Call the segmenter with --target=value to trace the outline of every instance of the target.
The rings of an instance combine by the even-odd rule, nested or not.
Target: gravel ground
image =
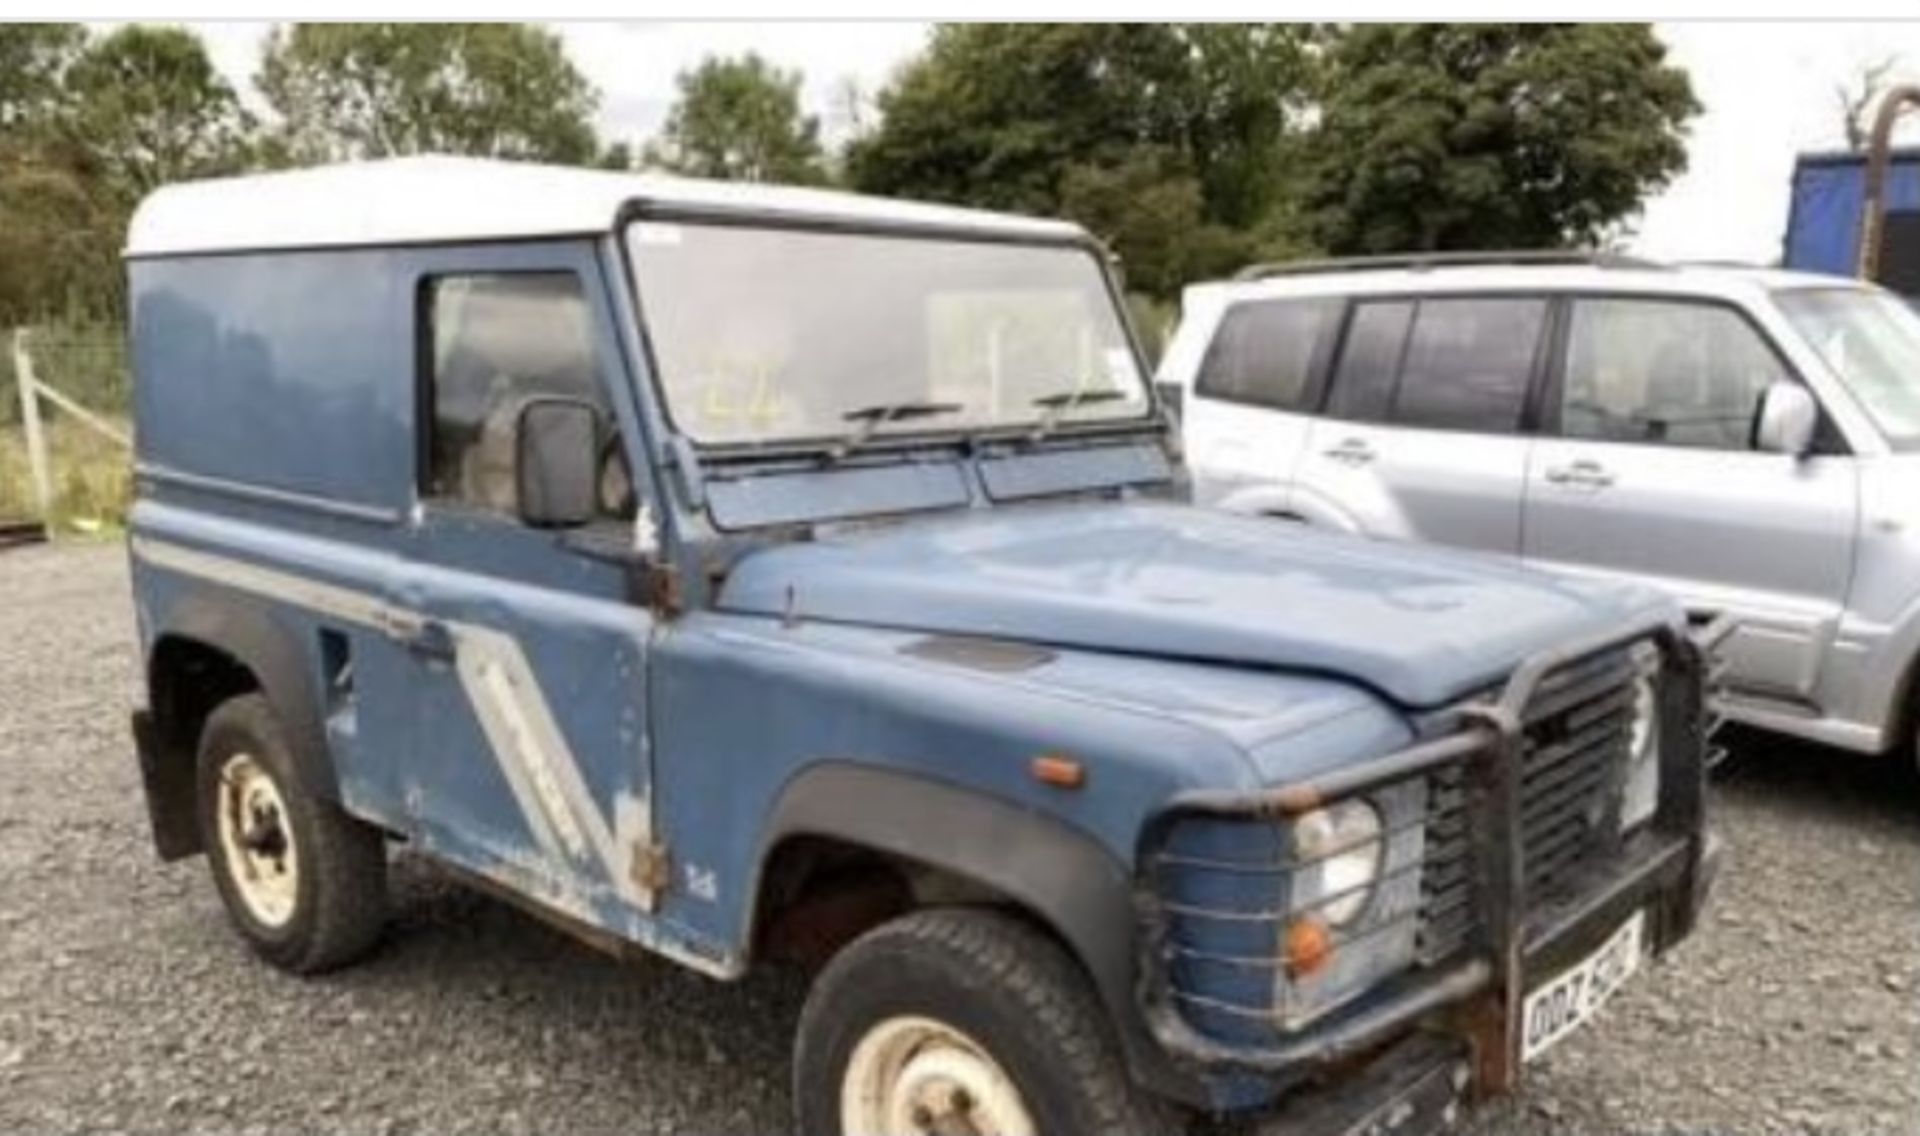
[[[315,982],[284,977],[255,962],[227,929],[200,859],[163,867],[152,859],[123,715],[139,695],[121,551],[83,545],[0,554],[0,1130],[210,1130],[778,1132],[785,1128],[788,1043],[803,992],[791,976],[773,975],[726,989],[663,962],[629,967],[609,960],[500,905],[453,888],[404,858],[396,869],[397,918],[382,949],[363,967]],[[1474,1118],[1475,1133],[1920,1132],[1920,789],[1891,769],[1808,748],[1738,738],[1716,794],[1730,861],[1703,931],[1621,995],[1598,1023],[1553,1052],[1519,1097]]]

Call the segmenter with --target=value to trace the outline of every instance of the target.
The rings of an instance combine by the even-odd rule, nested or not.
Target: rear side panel
[[[323,511],[393,522],[411,502],[414,451],[412,279],[398,251],[359,251],[318,254],[245,255],[133,261],[130,266],[137,450],[141,472],[293,494],[331,506]]]
[[[330,251],[135,261],[131,266],[141,494],[131,519],[135,593],[147,655],[165,637],[195,638],[258,670],[244,642],[218,633],[220,612],[243,612],[294,660],[295,678],[266,691],[326,767],[326,790],[350,812],[407,837],[433,855],[575,922],[675,955],[711,973],[732,972],[727,950],[695,943],[655,917],[645,666],[652,617],[628,601],[623,571],[552,533],[523,528],[508,515],[447,512],[419,502],[421,287],[436,274],[575,271],[586,286],[623,436],[637,439],[630,372],[613,341],[613,307],[594,244],[573,240],[455,248]]]

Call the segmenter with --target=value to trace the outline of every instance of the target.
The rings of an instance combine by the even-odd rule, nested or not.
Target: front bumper
[[[1461,762],[1477,786],[1473,815],[1475,887],[1482,898],[1481,924],[1469,947],[1441,964],[1409,971],[1319,1024],[1259,1045],[1223,1041],[1191,1026],[1169,986],[1169,922],[1146,872],[1135,892],[1141,921],[1141,1010],[1156,1040],[1180,1065],[1209,1078],[1255,1078],[1290,1093],[1280,1115],[1302,1131],[1431,1131],[1452,1115],[1457,1097],[1507,1092],[1518,1078],[1521,1001],[1527,991],[1600,946],[1634,911],[1644,911],[1650,950],[1661,954],[1691,932],[1717,871],[1720,847],[1705,825],[1706,732],[1703,654],[1678,626],[1638,625],[1529,659],[1496,698],[1464,708],[1463,729],[1317,780],[1249,794],[1193,794],[1173,803],[1163,821],[1196,813],[1254,819],[1283,819],[1344,797]],[[1667,660],[1662,707],[1661,798],[1654,819],[1594,866],[1594,875],[1557,906],[1529,908],[1524,893],[1519,764],[1523,709],[1544,676],[1568,663],[1643,638],[1657,640]]]

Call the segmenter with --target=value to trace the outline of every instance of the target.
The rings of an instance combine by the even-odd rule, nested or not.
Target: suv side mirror
[[[1797,383],[1778,381],[1768,386],[1762,395],[1757,412],[1753,433],[1755,448],[1764,451],[1803,456],[1811,449],[1818,417],[1818,409],[1811,394]]]
[[[538,398],[527,401],[520,409],[515,431],[515,466],[518,512],[523,523],[540,528],[569,528],[584,525],[594,517],[597,503],[597,459],[601,433],[600,412],[590,403],[566,398]]]

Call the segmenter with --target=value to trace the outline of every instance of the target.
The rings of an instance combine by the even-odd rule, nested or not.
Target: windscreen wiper
[[[904,401],[900,402],[875,404],[850,410],[841,415],[842,420],[859,423],[858,427],[832,449],[830,456],[832,460],[839,461],[865,445],[881,426],[897,421],[955,413],[965,409],[960,403],[925,401]]]
[[[1030,403],[1044,411],[1029,436],[1032,441],[1042,440],[1052,433],[1062,417],[1069,411],[1082,405],[1125,400],[1131,397],[1127,392],[1114,388],[1085,389],[1078,388],[1051,393],[1034,399]]]

